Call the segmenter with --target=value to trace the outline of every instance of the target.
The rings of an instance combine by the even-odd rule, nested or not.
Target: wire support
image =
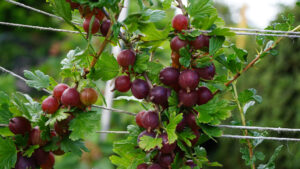
[[[239,129],[254,130],[267,131],[284,132],[300,132],[300,129],[285,128],[277,127],[266,127],[250,126],[243,126],[227,125],[215,125],[214,127],[222,128]]]
[[[224,138],[240,139],[247,139],[260,140],[264,140],[279,141],[285,141],[296,142],[300,142],[300,139],[298,138],[291,138],[275,137],[267,137],[261,136],[257,137],[253,136],[249,136],[235,135],[227,135],[225,134],[219,137]]]

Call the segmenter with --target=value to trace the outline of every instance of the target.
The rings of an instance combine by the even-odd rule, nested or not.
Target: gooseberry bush
[[[70,50],[66,56],[61,62],[61,74],[62,80],[59,82],[40,71],[25,71],[24,75],[28,86],[50,92],[40,102],[32,99],[29,95],[18,92],[10,95],[0,92],[0,121],[3,126],[0,132],[0,168],[31,169],[40,168],[44,169],[53,168],[55,161],[54,155],[62,155],[66,153],[73,153],[79,155],[88,150],[84,145],[84,138],[96,133],[100,115],[94,106],[98,99],[99,95],[104,99],[96,85],[99,80],[104,81],[113,80],[114,90],[127,94],[122,98],[132,99],[131,94],[142,103],[143,107],[136,115],[135,119],[136,123],[128,126],[129,135],[126,139],[114,142],[113,150],[115,154],[110,157],[111,162],[121,169],[132,169],[191,168],[198,169],[208,166],[223,166],[217,162],[213,162],[208,159],[206,150],[202,145],[209,140],[217,141],[217,137],[222,136],[222,131],[216,126],[231,116],[231,111],[237,108],[240,112],[242,121],[235,121],[234,124],[247,125],[251,123],[246,121],[244,115],[251,106],[262,101],[254,88],[238,93],[236,89],[236,79],[266,55],[270,54],[275,56],[277,52],[275,48],[282,38],[267,36],[256,36],[258,52],[253,61],[248,61],[248,54],[246,50],[238,48],[231,40],[235,37],[235,33],[224,27],[224,21],[219,17],[211,0],[189,0],[185,7],[180,0],[175,1],[167,0],[154,2],[150,0],[138,1],[139,11],[131,14],[121,23],[117,19],[124,5],[124,0],[104,1],[74,0],[48,0],[54,11],[58,15],[79,32],[86,44],[84,49],[77,48]],[[264,154],[254,150],[262,141],[241,140],[241,151],[242,157],[247,165],[254,169],[258,161],[264,159]],[[283,17],[283,22],[271,25],[266,29],[277,30],[293,30],[293,16]],[[171,51],[167,57],[169,61],[165,64],[157,55],[157,51],[167,47],[169,43]],[[274,159],[282,147],[278,147],[268,163],[259,165],[260,169],[275,168]],[[181,9],[182,13],[174,16],[169,22],[162,22],[166,17],[166,12],[175,8]],[[122,46],[122,51],[116,56],[110,53],[108,46]],[[267,133],[244,131],[244,135],[262,136]],[[102,44],[96,46],[90,42],[98,38]]]

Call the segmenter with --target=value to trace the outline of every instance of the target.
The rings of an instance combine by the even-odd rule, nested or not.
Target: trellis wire
[[[2,25],[18,27],[30,28],[35,29],[49,31],[64,32],[69,33],[78,34],[81,32],[76,31],[61,29],[60,29],[49,27],[36,26],[30,25],[21,24],[6,22],[0,22],[0,25]],[[239,32],[235,32],[236,35],[243,35],[260,36],[270,36],[279,37],[296,38],[300,38],[300,35],[294,35],[276,34],[267,34],[255,33]],[[205,33],[209,33],[212,31],[208,30],[199,30],[200,32]],[[98,34],[97,34],[93,36],[103,36]],[[86,34],[85,31],[84,34]]]
[[[248,139],[261,140],[265,140],[280,141],[287,141],[296,142],[300,142],[300,139],[298,138],[290,138],[274,137],[268,137],[260,136],[256,137],[254,136],[250,136],[234,135],[227,135],[225,134],[219,137],[226,138],[241,139]]]
[[[300,32],[285,31],[273,30],[264,30],[256,29],[240,28],[226,27],[224,28],[228,28],[233,31],[246,31],[244,32],[234,32],[238,35],[247,35],[264,36],[273,36],[284,37],[295,38],[299,38],[300,36],[296,36],[294,35],[300,35]],[[40,10],[26,5],[22,3],[11,0],[5,0],[8,2],[30,10],[52,17],[54,17],[60,20],[62,20],[64,19],[56,15]],[[288,35],[275,35],[278,34],[293,34],[294,36]],[[264,33],[274,33],[272,34],[260,34],[258,33],[257,32]],[[206,33],[210,31],[208,30],[203,30],[202,32]],[[79,23],[73,22],[71,22],[77,25],[81,25]],[[253,33],[245,33],[247,32],[255,32],[257,33]]]
[[[11,71],[4,68],[0,66],[0,70],[4,72],[8,73],[17,78],[25,82],[28,81],[26,79],[18,75]],[[46,92],[50,94],[52,93],[46,89],[43,88],[42,90],[45,92]]]
[[[62,17],[46,12],[32,7],[19,2],[18,2],[11,0],[5,0],[8,2],[21,7],[34,11],[47,16],[53,17],[60,20],[64,21],[64,19]],[[79,23],[73,22],[72,23],[76,25],[80,25]]]
[[[215,127],[224,128],[241,129],[254,130],[267,131],[284,132],[300,132],[300,129],[285,128],[277,127],[267,127],[249,126],[245,126],[227,125],[212,125]],[[133,116],[136,116],[136,113],[129,112],[124,110],[113,108],[108,108],[104,106],[94,105],[92,105],[92,107],[109,110],[111,110],[111,111],[125,114]],[[18,75],[11,71],[4,68],[5,67],[0,66],[0,70],[1,70],[4,72],[8,73],[17,78],[25,82],[26,82],[26,79]],[[46,92],[50,94],[51,94],[51,92],[45,89],[42,90]],[[1,128],[1,123],[0,126]]]
[[[19,24],[15,23],[3,22],[0,21],[0,25],[12,26],[17,27],[29,28],[34,29],[42,30],[47,31],[62,32],[70,33],[75,34],[80,34],[80,32],[79,31],[75,31],[63,29],[60,29],[49,27],[35,26],[31,25]],[[93,36],[101,36],[103,35],[96,34]],[[83,34],[86,34],[84,31]]]
[[[300,129],[285,128],[277,127],[278,128],[272,127],[265,127],[249,126],[243,126],[227,125],[215,125],[214,127],[224,128],[237,129],[255,130],[266,131],[284,132],[300,132]]]
[[[224,138],[241,139],[247,139],[260,140],[264,140],[281,141],[287,141],[296,142],[300,142],[300,139],[296,138],[290,138],[276,137],[272,137],[256,136],[258,137],[252,136],[235,135],[229,135],[225,134],[221,136],[220,137],[220,138]],[[129,132],[127,131],[97,131],[97,133],[101,133],[118,134],[129,134]]]

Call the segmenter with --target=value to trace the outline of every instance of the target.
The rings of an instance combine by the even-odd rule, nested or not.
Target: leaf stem
[[[238,108],[240,115],[243,127],[244,126],[246,126],[246,122],[245,117],[243,111],[243,110],[239,101],[238,96],[236,85],[236,82],[235,82],[231,85],[233,86],[234,98],[236,102],[236,103],[238,106]],[[251,160],[252,166],[251,164],[251,169],[255,169],[256,167],[255,168],[255,163],[252,161],[253,157],[253,148],[252,144],[249,139],[246,139],[249,152],[250,162]],[[244,136],[248,136],[248,131],[246,128],[244,131]]]

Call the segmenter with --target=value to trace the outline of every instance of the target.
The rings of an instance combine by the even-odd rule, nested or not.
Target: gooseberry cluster
[[[153,103],[164,110],[168,109],[168,99],[173,91],[178,95],[178,104],[177,106],[183,114],[183,118],[176,128],[176,132],[180,132],[189,127],[196,137],[190,141],[193,147],[196,145],[200,136],[200,129],[196,122],[197,111],[193,109],[193,106],[205,104],[213,98],[213,94],[207,87],[199,85],[201,81],[213,80],[215,73],[215,65],[211,62],[207,67],[197,67],[193,63],[195,58],[191,60],[191,66],[187,68],[180,65],[180,49],[190,46],[191,55],[197,51],[206,52],[209,47],[209,41],[210,37],[205,35],[200,35],[189,41],[180,39],[180,36],[173,37],[170,44],[172,51],[172,66],[162,69],[159,74],[159,78],[162,85],[156,85],[152,86],[149,82],[146,77],[142,78],[138,78],[138,74],[134,74],[133,66],[134,66],[136,59],[136,53],[129,49],[121,51],[117,57],[118,64],[121,66],[126,75],[121,75],[115,79],[115,89],[121,92],[126,92],[131,89],[132,95],[139,99],[144,99]],[[159,152],[152,160],[150,164],[144,163],[139,165],[137,169],[151,169],[170,168],[176,153],[181,151],[176,142],[170,144],[168,140],[168,135],[162,128],[161,113],[159,113],[160,109],[156,109],[156,110],[144,111],[139,112],[136,117],[136,122],[138,126],[145,129],[144,131],[139,134],[137,142],[140,142],[141,137],[146,136],[154,138],[162,138],[162,148],[156,148]],[[176,34],[177,33],[184,34],[188,29],[188,20],[186,16],[182,15],[176,15],[173,20],[172,24]],[[185,164],[192,167],[192,168],[196,166],[192,160],[187,160]],[[131,81],[130,75],[134,75],[135,80]]]
[[[70,5],[72,10],[78,9],[80,13],[82,18],[84,18],[83,27],[84,31],[88,33],[95,34],[99,32],[100,31],[103,36],[106,36],[108,32],[111,25],[111,21],[108,19],[102,20],[105,18],[105,14],[104,13],[101,9],[97,8],[95,8],[91,9],[89,6],[80,4],[75,2],[73,2],[70,0],[66,0]],[[91,18],[94,16],[94,19]],[[90,22],[93,20],[93,23]]]
[[[28,119],[20,116],[10,119],[9,126],[10,131],[16,135],[15,137],[21,137],[28,140],[26,145],[17,145],[18,150],[19,150],[15,167],[15,169],[22,169],[29,168],[33,169],[39,167],[43,169],[52,169],[54,165],[55,161],[54,155],[63,155],[65,152],[61,149],[60,144],[62,139],[69,136],[71,132],[69,129],[69,125],[71,121],[76,117],[72,112],[68,112],[68,117],[63,120],[55,122],[52,130],[48,133],[43,133],[49,136],[49,139],[43,139],[42,132],[48,132],[46,131],[41,131],[38,125],[32,128],[31,123]],[[46,98],[42,103],[43,116],[50,116],[54,114],[61,108],[69,108],[67,109],[74,108],[83,111],[88,107],[88,108],[97,101],[98,95],[96,91],[92,88],[85,88],[79,93],[76,88],[72,88],[67,85],[62,83],[56,86],[53,91],[53,95]],[[59,147],[54,151],[48,151],[44,150],[44,147],[52,143],[55,140],[52,138],[56,138],[55,144]],[[35,149],[30,158],[23,153],[29,148],[29,146],[37,145],[40,147]]]

